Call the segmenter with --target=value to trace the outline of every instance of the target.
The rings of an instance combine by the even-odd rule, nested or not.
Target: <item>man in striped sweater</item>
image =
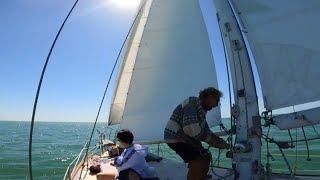
[[[211,157],[208,153],[202,153],[204,149],[201,142],[205,142],[214,147],[222,149],[226,149],[230,147],[225,141],[217,136],[210,130],[206,121],[206,113],[218,105],[222,96],[222,92],[212,87],[209,87],[200,92],[198,97],[190,97],[185,100],[175,108],[168,122],[164,131],[164,139],[169,141],[168,146],[172,149],[183,159],[185,163],[189,163],[188,165],[189,169],[187,177],[188,180],[202,180],[207,179],[207,174],[209,169]]]

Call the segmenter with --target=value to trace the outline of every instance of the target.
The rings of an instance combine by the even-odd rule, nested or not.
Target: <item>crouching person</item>
[[[146,158],[148,152],[148,148],[144,146],[137,144],[133,144],[134,137],[132,133],[127,129],[121,129],[117,134],[117,138],[120,144],[120,147],[124,148],[124,150],[121,154],[120,156],[115,157],[113,165],[115,166],[119,173],[118,179],[121,180],[135,180],[154,179],[155,173],[154,174],[154,169],[153,167],[149,167],[145,159],[145,156]],[[120,149],[116,148],[111,149],[111,150],[113,154],[119,154],[118,150]]]

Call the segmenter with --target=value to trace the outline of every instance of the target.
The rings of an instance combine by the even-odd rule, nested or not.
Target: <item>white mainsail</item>
[[[260,77],[265,106],[267,109],[272,110],[320,100],[320,87],[318,83],[320,76],[319,65],[320,67],[320,47],[318,43],[320,39],[319,33],[320,25],[317,20],[320,19],[320,12],[318,9],[320,6],[320,0],[308,0],[307,2],[299,0],[270,0],[266,1],[262,0],[244,0],[240,1],[232,1],[235,7],[238,12],[249,42]]]
[[[111,110],[109,122],[115,124],[120,122],[121,128],[129,128],[135,135],[135,140],[144,142],[159,141],[163,140],[163,131],[168,120],[175,106],[180,103],[189,96],[197,96],[200,90],[210,86],[218,87],[214,63],[206,27],[203,19],[201,10],[197,0],[153,0],[149,0],[145,6],[142,17],[140,21],[133,39],[134,42],[128,50],[134,49],[131,57],[129,54],[124,61],[123,69],[120,76]],[[207,120],[210,126],[221,123],[220,109],[218,108],[207,114]],[[118,84],[125,80],[121,86]]]

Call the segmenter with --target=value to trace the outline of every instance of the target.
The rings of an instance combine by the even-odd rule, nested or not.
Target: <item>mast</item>
[[[217,16],[222,35],[222,37],[228,59],[231,72],[235,102],[234,110],[236,109],[238,113],[234,114],[236,119],[236,143],[233,149],[233,167],[236,172],[235,177],[240,180],[259,179],[262,170],[261,165],[261,125],[258,107],[257,97],[255,83],[248,53],[237,19],[237,13],[234,12],[232,6],[232,1],[222,0],[214,0],[214,3],[217,10]]]

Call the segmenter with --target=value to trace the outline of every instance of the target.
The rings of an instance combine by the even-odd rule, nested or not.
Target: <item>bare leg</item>
[[[210,163],[211,158],[209,154],[202,156],[200,156],[196,159],[191,161],[189,164],[189,169],[187,177],[187,180],[207,180],[207,174],[209,169]]]

